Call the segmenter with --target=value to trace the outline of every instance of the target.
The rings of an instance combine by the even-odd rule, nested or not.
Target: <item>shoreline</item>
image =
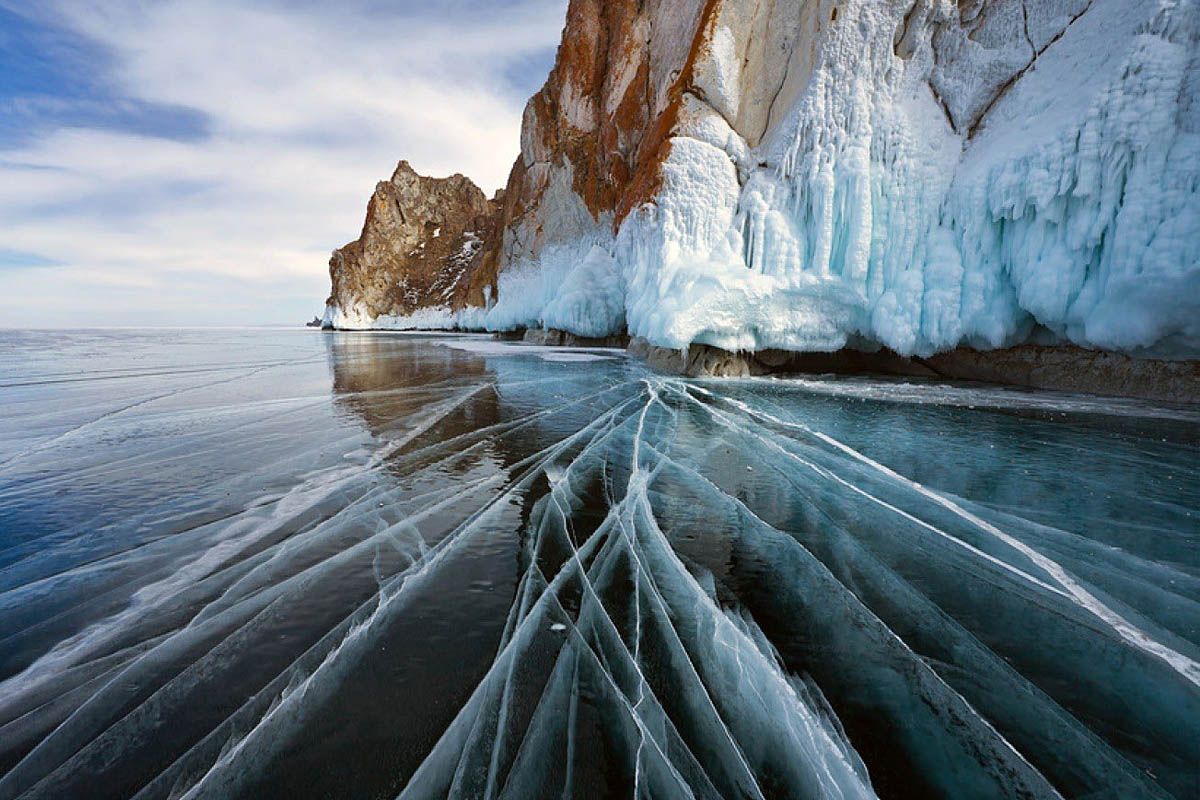
[[[642,338],[622,335],[590,339],[553,328],[491,333],[497,339],[545,346],[622,348],[657,371],[689,377],[750,377],[827,374],[908,377],[947,381],[965,381],[991,385],[1200,405],[1200,361],[1173,361],[1137,358],[1114,352],[1089,350],[1073,345],[1022,345],[989,351],[960,348],[926,358],[902,356],[885,348],[872,352],[847,349],[825,353],[772,350],[737,353],[699,343],[682,350],[655,346]],[[479,331],[435,329],[411,329],[409,333],[475,333]],[[342,329],[326,326],[323,332],[389,332],[385,329]]]

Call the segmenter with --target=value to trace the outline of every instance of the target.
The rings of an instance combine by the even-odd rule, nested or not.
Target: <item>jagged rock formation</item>
[[[414,322],[420,328],[423,316],[436,322],[441,312],[486,304],[490,289],[471,280],[486,269],[496,248],[488,245],[496,238],[502,195],[491,202],[471,180],[459,174],[441,180],[418,175],[406,161],[401,161],[390,180],[378,184],[369,204],[361,238],[335,251],[330,259],[331,291],[324,322],[331,327],[359,327]]]
[[[732,352],[890,350],[905,358],[925,358],[962,348],[990,350],[1028,343],[1120,352],[1142,357],[1195,359],[1200,353],[1200,17],[1197,0],[808,0],[663,0],[659,2],[572,0],[556,66],[525,112],[520,154],[507,186],[497,237],[484,247],[474,279],[476,304],[487,286],[495,305],[457,314],[456,322],[490,330],[554,328],[592,339],[626,333],[677,351],[698,343]]]

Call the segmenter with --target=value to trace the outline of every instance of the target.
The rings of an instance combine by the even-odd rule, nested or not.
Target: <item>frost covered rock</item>
[[[800,92],[781,81],[777,91],[794,97],[786,111],[750,115],[742,108],[760,76],[748,75],[744,44],[718,26],[697,74],[714,114],[756,148],[732,215],[722,166],[716,158],[700,165],[687,132],[673,139],[654,211],[626,222],[620,236],[629,239],[630,333],[673,348],[697,341],[730,349],[839,349],[857,334],[905,354],[928,355],[964,343],[989,349],[1024,341],[1036,327],[1084,346],[1186,355],[1200,352],[1199,169],[1196,132],[1187,119],[1196,45],[1194,5],[1095,1],[1082,9],[1078,3],[840,3],[821,26],[798,12],[763,5],[771,30],[810,26],[803,34],[779,39],[806,46],[793,66],[808,77]],[[680,207],[700,220],[720,211],[729,221],[725,238],[679,226]],[[683,160],[705,174],[688,184],[669,177]],[[699,185],[711,187],[704,207],[696,198]]]

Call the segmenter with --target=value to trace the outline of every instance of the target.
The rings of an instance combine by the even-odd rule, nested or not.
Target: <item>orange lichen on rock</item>
[[[711,42],[721,0],[705,0],[698,27],[685,61],[680,67],[678,79],[674,81],[669,90],[669,100],[664,110],[657,115],[642,137],[631,167],[633,178],[622,194],[614,221],[614,229],[634,208],[653,199],[660,190],[662,178],[661,167],[670,154],[670,141],[677,131],[685,94],[690,90],[697,60]]]

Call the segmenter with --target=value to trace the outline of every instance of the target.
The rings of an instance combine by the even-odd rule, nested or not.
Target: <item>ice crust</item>
[[[537,327],[557,328],[587,337],[602,337],[624,330],[626,293],[622,274],[606,248],[587,239],[580,242],[549,247],[537,262],[521,264],[503,273],[500,279],[498,303],[486,314],[485,325],[489,330],[504,331],[520,328]],[[536,309],[536,317],[529,316]]]
[[[689,95],[663,170],[663,186],[654,202],[632,212],[614,236],[598,223],[595,234],[549,246],[536,258],[513,264],[501,274],[496,307],[455,318],[455,325],[500,330],[544,325],[591,337],[627,331],[660,346],[680,348],[697,341],[730,349],[834,350],[865,339],[908,355],[927,355],[963,344],[988,349],[1038,339],[1169,357],[1200,356],[1200,13],[1195,0],[1047,0],[995,14],[991,27],[968,36],[945,23],[953,4],[932,2],[906,20],[909,4],[852,0],[841,5],[843,24],[831,24],[821,37],[809,81],[753,149],[725,120],[738,105],[737,49],[719,28],[699,75],[707,90],[706,103]],[[345,313],[349,327],[424,325],[426,318],[359,320]],[[1008,86],[993,86],[1006,71],[1018,70]]]

